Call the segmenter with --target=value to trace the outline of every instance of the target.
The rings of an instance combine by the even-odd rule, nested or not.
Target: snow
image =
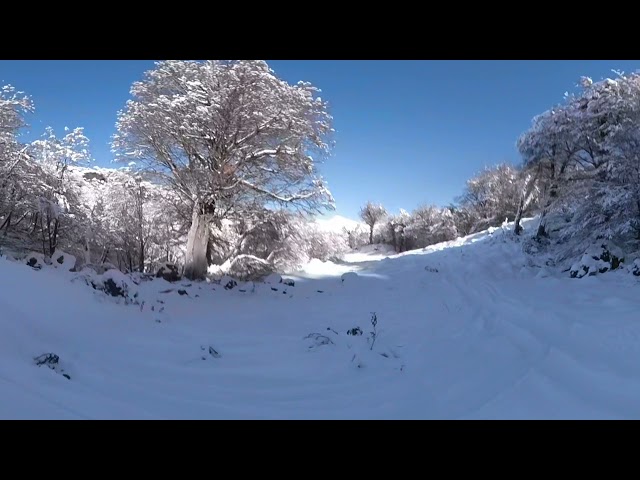
[[[138,303],[128,305],[73,279],[82,274],[48,266],[39,270],[0,257],[0,389],[0,418],[41,419],[449,419],[546,419],[640,418],[640,324],[637,320],[639,279],[627,269],[572,280],[567,272],[544,266],[544,257],[523,254],[522,243],[501,228],[397,256],[390,252],[348,257],[337,263],[313,261],[294,276],[295,285],[255,283],[249,291],[240,287],[228,290],[215,283],[148,281],[137,284]],[[34,365],[34,357],[53,352],[61,359],[55,369]],[[345,272],[357,272],[356,281],[341,283]],[[122,281],[116,272],[105,272],[107,277]]]
[[[264,279],[264,283],[271,284],[277,284],[282,283],[282,279],[283,280],[281,275],[276,273],[273,273],[269,275]]]
[[[344,228],[351,230],[358,228],[358,227],[368,229],[368,227],[363,223],[339,215],[335,215],[331,217],[319,217],[315,219],[315,223],[320,230],[333,233],[343,233]]]

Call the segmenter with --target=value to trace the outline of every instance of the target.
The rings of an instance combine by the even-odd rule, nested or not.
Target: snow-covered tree
[[[353,227],[343,227],[342,231],[347,241],[347,243],[350,249],[355,249],[367,244],[369,240],[369,233],[365,227],[360,225]]]
[[[514,222],[514,233],[519,236],[523,230],[520,223],[524,215],[532,211],[537,205],[539,195],[539,191],[537,182],[539,177],[540,172],[540,168],[535,169],[521,170],[518,177],[517,182],[519,192],[519,199]]]
[[[520,198],[519,171],[509,164],[502,164],[484,170],[474,177],[467,181],[464,193],[459,200],[459,206],[473,218],[474,223],[469,233],[480,231],[492,226],[500,225],[506,219],[513,221],[516,216]]]
[[[383,221],[387,217],[387,212],[385,208],[380,204],[375,204],[370,201],[366,205],[361,208],[359,214],[360,217],[365,224],[369,226],[370,231],[369,236],[369,244],[373,244],[373,238],[374,230],[375,226]]]
[[[207,252],[211,220],[240,214],[269,205],[291,206],[310,211],[332,206],[332,198],[322,179],[316,174],[316,165],[330,149],[331,117],[327,111],[327,103],[317,96],[318,90],[306,81],[291,85],[277,77],[264,61],[217,61],[165,61],[157,63],[155,69],[147,72],[144,80],[133,84],[131,91],[132,97],[118,117],[113,147],[126,159],[139,161],[142,168],[154,173],[176,192],[191,209],[191,221],[185,261],[185,273],[190,278],[202,278],[207,270]]]
[[[401,209],[399,214],[388,217],[385,227],[383,238],[386,243],[390,243],[397,252],[403,252],[409,249],[407,245],[407,238],[405,234],[405,229],[411,224],[411,216],[406,210]]]
[[[473,233],[476,222],[475,215],[469,208],[458,205],[450,205],[446,208],[452,216],[454,225],[458,236],[466,236]]]
[[[446,241],[451,240],[456,238],[457,234],[453,217],[451,213],[448,209],[441,209],[435,206],[421,206],[414,211],[411,215],[407,226],[404,230],[405,241],[409,244],[410,248],[423,248],[427,246]]]
[[[567,95],[564,103],[534,118],[532,127],[519,138],[518,145],[527,166],[537,167],[542,211],[538,235],[546,235],[546,219],[549,212],[562,210],[575,219],[574,225],[581,225],[575,233],[579,234],[587,230],[597,237],[627,233],[640,212],[634,201],[636,180],[634,174],[637,162],[636,150],[640,117],[640,74],[618,74],[617,78],[594,82],[588,78],[582,78],[579,92],[573,95]]]
[[[8,85],[0,88],[0,231],[4,229],[5,236],[10,227],[23,219],[28,203],[31,180],[35,178],[31,173],[32,169],[25,151],[25,147],[18,140],[19,131],[26,126],[25,115],[33,111],[33,104],[30,98],[22,92],[17,91],[14,87]]]
[[[58,240],[62,230],[71,226],[77,203],[77,193],[73,188],[69,188],[69,183],[65,175],[70,166],[84,164],[90,162],[91,158],[88,148],[89,140],[84,134],[82,128],[77,128],[73,130],[65,129],[68,133],[62,138],[57,137],[52,128],[47,127],[42,139],[32,142],[29,148],[29,154],[39,167],[42,174],[39,180],[39,192],[35,200],[39,217],[39,227],[42,237],[43,251],[44,255],[52,255],[58,246]]]

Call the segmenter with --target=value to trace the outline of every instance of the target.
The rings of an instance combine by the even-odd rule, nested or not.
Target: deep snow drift
[[[304,271],[288,277],[296,282],[293,286],[278,282],[277,276],[262,284],[240,284],[229,290],[224,284],[152,281],[129,285],[130,302],[118,301],[87,286],[83,275],[46,266],[39,270],[0,258],[0,418],[197,418],[308,418],[315,419],[450,418],[640,418],[640,336],[638,278],[623,270],[577,279],[545,265],[545,258],[524,255],[521,244],[498,228],[492,231],[401,255],[367,249],[348,255],[338,264],[313,261]],[[33,358],[52,352],[60,358],[57,364],[36,366]],[[377,320],[375,342],[371,336],[373,312]]]

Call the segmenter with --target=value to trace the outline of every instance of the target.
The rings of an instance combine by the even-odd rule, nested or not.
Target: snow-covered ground
[[[131,286],[137,304],[126,305],[90,288],[74,273],[46,267],[39,271],[0,258],[0,418],[258,418],[366,419],[401,418],[640,418],[640,335],[638,278],[623,270],[577,280],[544,264],[546,258],[525,256],[519,243],[499,229],[398,256],[369,250],[352,253],[339,264],[315,261],[292,277],[295,287],[280,283],[239,285],[228,291],[221,285],[155,280]],[[53,352],[60,358],[54,369],[34,366],[34,357]],[[377,320],[375,342],[371,337],[373,312]]]

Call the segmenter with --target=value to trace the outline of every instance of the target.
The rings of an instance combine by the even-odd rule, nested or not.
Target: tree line
[[[582,78],[575,93],[565,95],[564,101],[533,118],[531,127],[518,138],[516,144],[522,158],[520,165],[502,164],[485,170],[467,181],[464,191],[455,204],[442,208],[431,206],[420,207],[410,214],[404,211],[397,215],[389,216],[383,206],[369,203],[362,208],[360,217],[369,227],[369,242],[378,241],[392,244],[398,251],[410,250],[498,226],[506,220],[515,222],[514,234],[522,234],[520,220],[525,216],[537,214],[539,219],[533,238],[538,241],[548,241],[554,234],[556,241],[579,249],[602,239],[613,240],[630,253],[640,250],[640,74],[616,72],[615,77],[596,82],[586,76]],[[363,244],[362,233],[349,232],[352,243]]]
[[[203,279],[211,265],[234,265],[241,260],[266,269],[292,269],[313,258],[328,259],[365,243],[383,242],[393,245],[398,252],[424,247],[515,220],[515,234],[522,234],[520,220],[525,216],[540,214],[535,236],[539,241],[557,233],[562,241],[586,242],[612,237],[637,250],[640,239],[640,131],[640,75],[618,73],[615,78],[596,82],[584,77],[576,93],[566,95],[564,102],[535,117],[530,128],[516,141],[523,160],[519,165],[503,164],[487,168],[466,182],[462,195],[447,207],[427,205],[390,216],[383,206],[369,202],[360,212],[367,229],[354,229],[337,234],[320,230],[308,221],[308,215],[334,208],[334,201],[317,168],[332,152],[334,131],[328,105],[309,82],[290,84],[279,78],[264,61],[162,61],[131,86],[131,97],[118,114],[112,145],[117,159],[127,166],[117,169],[90,170],[82,167],[91,163],[89,141],[82,128],[67,130],[62,137],[49,128],[39,140],[24,144],[19,135],[35,105],[27,95],[7,85],[0,92],[0,243],[20,243],[49,257],[60,248],[80,255],[84,264],[108,264],[126,271],[151,271],[163,262],[181,262],[187,278]],[[562,229],[552,227],[561,218]]]

